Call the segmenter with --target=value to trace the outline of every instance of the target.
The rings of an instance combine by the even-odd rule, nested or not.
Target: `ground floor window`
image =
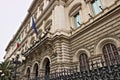
[[[80,64],[80,69],[81,71],[85,71],[89,69],[89,65],[88,56],[84,53],[82,53],[79,58]]]
[[[105,60],[107,65],[110,65],[115,63],[115,60],[119,54],[118,53],[116,46],[114,44],[108,43],[109,44],[105,44],[102,49],[102,50],[104,57]]]

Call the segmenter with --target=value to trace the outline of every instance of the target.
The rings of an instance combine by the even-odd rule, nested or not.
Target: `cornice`
[[[58,1],[56,0],[52,0],[50,3],[41,14],[36,21],[37,28],[38,26],[38,25],[42,23],[42,22],[46,17],[46,16],[50,14],[50,11],[51,13],[54,8],[56,4],[57,6]]]
[[[66,3],[65,7],[67,7],[75,0],[68,0]]]
[[[116,2],[114,3],[116,4],[114,4],[108,8],[104,9],[100,14],[95,17],[91,18],[90,20],[85,23],[82,24],[81,27],[72,32],[72,36],[71,34],[70,39],[71,39],[83,33],[85,32],[83,31],[86,31],[95,27],[96,26],[92,26],[98,23],[100,23],[105,20],[110,18],[110,16],[112,16],[116,15],[117,12],[117,15],[120,11],[120,0]]]
[[[58,35],[56,33],[54,37],[54,35],[52,35],[51,40],[54,41],[63,39],[69,41],[70,40],[70,36],[69,36],[62,34]]]
[[[16,33],[8,44],[5,50],[7,51],[7,50],[10,46],[15,40],[22,30],[22,29],[26,27],[23,27],[27,22],[29,19],[31,15],[28,13],[27,14],[25,18],[16,32]],[[33,0],[35,1],[37,0]],[[34,3],[34,2],[33,1],[33,3]]]
[[[55,2],[54,4],[55,0],[52,0],[51,2],[46,9],[42,12],[41,16],[37,19],[36,24],[37,28],[39,24],[37,24],[41,22],[38,22],[40,19],[41,21],[42,22],[45,17],[46,11],[48,15],[52,10],[54,8]],[[8,45],[6,49],[6,52],[7,50],[10,46],[15,40],[23,27],[23,26],[28,19],[30,18],[31,14],[29,13],[26,17],[24,21],[20,27],[15,35],[15,37],[13,37],[13,38]],[[31,28],[28,32],[29,34],[25,37],[21,43],[21,45],[25,42],[25,38],[26,40],[28,35],[29,37],[29,35],[34,33],[34,30],[33,32]],[[20,47],[18,48],[16,48],[12,53],[11,55],[15,53],[18,49],[20,49]],[[34,5],[36,3],[34,2],[31,4]],[[44,18],[43,19],[43,17],[44,17]],[[23,25],[23,23],[24,23],[24,24]],[[31,31],[32,31],[32,32],[31,33]]]
[[[32,4],[30,5],[30,8],[28,9],[28,12],[24,20],[23,21],[20,26],[15,35],[13,37],[8,44],[5,50],[7,51],[7,49],[11,46],[12,43],[15,41],[15,40],[20,33],[20,31],[22,31],[23,27],[31,17],[31,16],[33,13],[32,13],[34,11],[33,9],[35,4],[38,2],[42,1],[42,0],[33,0]],[[31,29],[28,32],[31,31]],[[53,0],[54,1],[54,0]],[[31,12],[32,11],[32,12]],[[25,28],[25,27],[24,27]]]
[[[28,56],[29,55],[35,50],[42,45],[48,41],[48,37],[46,37],[38,41],[27,50],[26,52],[22,53],[24,56]]]
[[[30,6],[28,10],[28,12],[30,12],[34,9],[32,8],[35,8],[36,3],[40,3],[37,1],[42,1],[40,0],[33,0],[33,1]]]
[[[22,31],[23,27],[31,17],[33,13],[38,6],[39,4],[37,3],[39,3],[44,0],[33,0],[32,5],[31,3],[29,10],[28,8],[28,13],[22,23],[17,31],[17,32],[13,38],[11,40],[5,50],[7,51],[7,50],[10,46],[15,40],[20,33]],[[53,11],[51,10],[53,10],[55,6],[59,4],[59,1],[57,0],[51,0],[50,4],[49,4],[41,14],[36,21],[36,25],[38,28],[39,23],[40,25],[46,16],[45,15],[45,14],[49,14],[49,13]],[[27,32],[29,33],[31,30],[31,29]],[[35,5],[36,5],[36,6],[35,7]],[[25,27],[24,26],[24,28],[25,28]],[[32,31],[32,33],[33,33],[33,32]]]

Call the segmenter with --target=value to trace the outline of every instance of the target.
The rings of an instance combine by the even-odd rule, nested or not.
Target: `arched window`
[[[34,76],[36,80],[38,77],[38,65],[37,62],[34,66]]]
[[[80,69],[81,71],[85,71],[89,69],[89,63],[88,56],[84,53],[82,53],[79,58],[80,64]]]
[[[27,70],[26,77],[27,75],[27,80],[31,79],[30,78],[30,68],[28,68]]]
[[[50,73],[50,62],[49,59],[46,63],[45,70],[45,75],[49,75]]]
[[[102,49],[103,54],[107,65],[110,65],[115,63],[115,60],[118,55],[118,52],[116,46],[114,44],[108,43],[109,44],[105,44]]]
[[[45,74],[44,72],[45,76],[44,75],[45,79],[46,80],[50,79],[49,78],[50,72],[50,60],[47,58],[45,58],[43,64],[43,69],[45,70]]]

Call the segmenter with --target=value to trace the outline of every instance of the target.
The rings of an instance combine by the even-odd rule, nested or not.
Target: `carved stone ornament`
[[[44,28],[44,31],[48,32],[51,28],[52,22],[51,18],[50,20],[47,21]]]
[[[70,16],[74,16],[81,8],[82,3],[81,5],[81,3],[76,3],[75,6],[74,4],[70,10],[69,14]]]
[[[41,28],[38,32],[39,32],[39,36],[38,34],[39,39],[40,39],[43,31],[42,30]]]

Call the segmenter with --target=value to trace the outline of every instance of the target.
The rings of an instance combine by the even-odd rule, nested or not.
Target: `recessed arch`
[[[42,60],[40,64],[40,69],[43,69],[44,68],[44,64],[46,63],[44,63],[47,58],[50,62],[51,64],[51,60],[49,56],[45,56]]]
[[[39,65],[38,61],[35,61],[32,66],[31,69],[32,67],[31,71],[33,78],[35,78],[36,79],[39,75]]]
[[[50,74],[50,62],[51,64],[50,57],[49,56],[45,56],[42,60],[41,65],[41,69],[42,69],[44,74],[43,74],[45,77],[45,79],[48,79]]]
[[[79,62],[79,56],[83,53],[85,53],[88,57],[89,58],[90,57],[90,53],[87,49],[83,48],[82,48],[78,50],[77,50],[73,57],[73,62]]]
[[[35,79],[38,77],[39,69],[39,65],[36,63],[35,62],[33,69],[33,75]]]
[[[38,61],[35,61],[32,66],[32,71],[33,73],[34,69],[35,64],[39,65]]]
[[[94,50],[95,55],[102,54],[102,49],[104,45],[109,43],[113,44],[117,47],[120,47],[120,41],[115,38],[111,37],[106,37],[108,38],[104,38],[99,41],[95,48],[95,52]]]
[[[27,79],[29,80],[31,75],[30,76],[31,70],[29,66],[26,68],[25,74]]]
[[[118,62],[117,58],[118,60],[119,57],[117,56],[119,56],[117,48],[114,44],[110,43],[105,44],[102,48],[102,51],[104,59],[105,59],[106,65],[112,65],[116,63],[116,60]]]

